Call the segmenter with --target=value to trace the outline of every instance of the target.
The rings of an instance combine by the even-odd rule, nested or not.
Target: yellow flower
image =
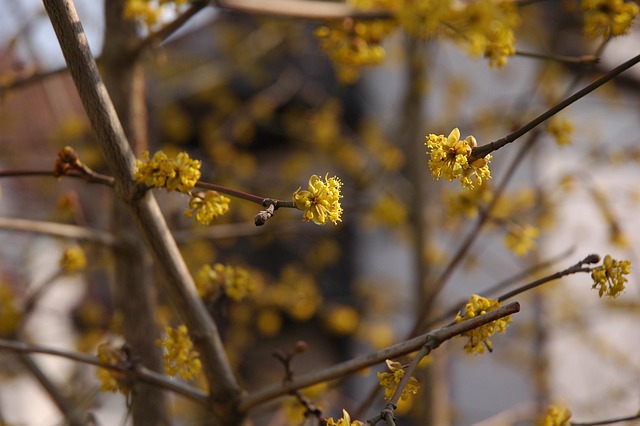
[[[65,250],[62,256],[59,261],[59,265],[62,270],[65,274],[72,274],[84,270],[87,264],[86,257],[82,248],[78,247],[72,247]]]
[[[397,18],[400,25],[407,33],[415,37],[424,39],[433,37],[439,35],[447,21],[450,21],[453,10],[450,0],[405,0],[397,14]]]
[[[554,406],[550,406],[544,416],[539,423],[540,426],[570,426],[570,421],[571,413],[568,409],[561,407]]]
[[[201,164],[200,160],[192,160],[186,152],[179,153],[175,159],[170,159],[162,150],[155,153],[152,159],[149,159],[149,151],[144,151],[141,156],[141,159],[136,160],[136,165],[135,180],[150,187],[166,188],[168,191],[177,190],[184,193],[191,191],[201,176],[200,170]]]
[[[460,133],[458,128],[454,128],[451,132],[448,137],[441,135],[429,134],[425,144],[429,149],[428,153],[429,157],[429,167],[434,177],[437,179],[441,177],[451,181],[457,179],[462,183],[464,188],[471,189],[474,187],[474,183],[469,176],[473,176],[475,181],[475,185],[481,186],[484,179],[488,179],[491,177],[488,164],[492,156],[488,155],[483,158],[475,160],[471,165],[468,161],[473,149],[477,146],[477,142],[473,136],[468,136],[465,140],[460,140]]]
[[[324,183],[317,175],[312,175],[309,181],[308,190],[296,190],[293,196],[293,201],[298,209],[304,212],[303,220],[308,221],[310,220],[319,225],[324,225],[328,219],[335,224],[340,221],[343,210],[339,201],[342,196],[340,193],[342,183],[336,176],[329,178],[327,173]]]
[[[198,352],[193,349],[193,344],[189,336],[187,326],[181,325],[175,329],[169,326],[165,328],[166,338],[156,340],[156,344],[164,348],[164,360],[165,372],[170,376],[178,375],[187,380],[192,379],[200,373],[202,367]]]
[[[505,65],[508,57],[515,55],[515,41],[514,30],[521,22],[516,8],[511,1],[499,0],[478,0],[471,2],[464,3],[464,7],[457,9],[455,19],[449,24],[456,29],[454,35],[460,43],[466,46],[472,56],[483,56],[489,59],[489,65],[500,67]]]
[[[614,0],[582,0],[581,5],[584,12],[584,31],[587,36],[591,38],[616,36],[622,35],[627,33],[633,21],[640,11],[640,7],[634,1]]]
[[[355,21],[349,17],[343,20],[329,23],[316,29],[315,34],[319,41],[321,48],[327,52],[335,67],[339,81],[345,84],[353,84],[359,77],[362,67],[378,65],[384,60],[386,53],[380,42],[396,28],[393,20],[374,19],[363,21]]]
[[[380,384],[385,390],[385,397],[388,401],[392,398],[398,385],[404,376],[405,371],[400,363],[389,360],[385,360],[390,372],[381,372],[377,373],[378,379]],[[411,394],[416,395],[419,389],[419,383],[412,375],[407,385],[403,390],[400,399],[404,400],[408,399]]]
[[[630,274],[630,269],[631,263],[629,260],[615,261],[610,255],[606,255],[601,266],[592,270],[591,275],[594,282],[592,288],[594,289],[598,288],[600,298],[605,294],[611,298],[616,298],[625,288],[625,284],[627,281],[626,275]]]
[[[357,420],[352,421],[348,412],[343,409],[343,417],[336,421],[332,418],[326,419],[326,426],[363,426],[366,424]]]
[[[229,204],[231,200],[227,197],[215,191],[209,191],[192,194],[189,203],[189,208],[184,213],[185,217],[192,217],[195,211],[195,217],[196,221],[204,225],[208,225],[218,217],[224,215],[229,209]]]
[[[492,352],[492,344],[490,337],[497,332],[504,333],[509,322],[511,322],[511,315],[463,333],[462,336],[468,336],[469,340],[465,346],[465,350],[469,353],[484,353],[485,348]],[[465,307],[465,313],[463,317],[459,311],[454,322],[458,323],[486,313],[500,307],[500,303],[496,300],[488,299],[474,294],[470,298]]]
[[[504,238],[504,243],[512,252],[518,256],[523,256],[532,250],[536,245],[536,239],[540,233],[539,229],[530,225],[521,225],[513,224],[508,227],[508,231]]]
[[[119,392],[126,395],[130,393],[132,388],[132,381],[127,376],[125,372],[103,368],[98,368],[96,374],[101,383],[101,389],[106,392]],[[129,362],[127,353],[122,349],[116,349],[109,343],[103,343],[98,346],[97,353],[97,358],[100,363],[115,365],[126,366]]]
[[[453,217],[460,216],[465,216],[469,218],[473,218],[477,217],[480,207],[488,204],[493,198],[493,194],[488,184],[475,187],[469,190],[454,191],[448,191],[444,193],[444,201],[446,205],[446,209],[449,216]]]
[[[344,305],[329,306],[323,312],[323,317],[326,327],[333,333],[337,335],[349,335],[355,333],[358,327],[360,320],[358,311],[352,307]]]
[[[550,120],[547,128],[547,132],[551,134],[555,138],[557,145],[561,146],[565,146],[571,144],[571,137],[574,129],[572,123],[567,119],[563,117],[555,116]]]
[[[206,299],[211,299],[216,297],[218,288],[223,287],[226,295],[235,301],[240,301],[255,289],[255,284],[251,279],[248,271],[239,267],[226,266],[217,262],[212,268],[210,265],[204,265],[195,276],[196,287],[201,298]]]

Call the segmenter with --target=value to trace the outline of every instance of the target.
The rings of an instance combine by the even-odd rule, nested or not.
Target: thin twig
[[[332,19],[355,18],[362,19],[385,18],[390,18],[394,15],[388,10],[381,9],[364,11],[353,7],[343,2],[332,2],[313,0],[215,0],[214,4],[221,8],[233,11],[266,15],[274,15],[282,17],[292,17],[306,19]]]
[[[218,191],[218,192],[259,204],[264,207],[267,207],[273,203],[275,209],[282,207],[289,208],[295,208],[295,204],[291,201],[286,201],[268,198],[269,197],[263,197],[242,191],[216,184],[200,181],[198,181],[195,186],[199,188]]]
[[[42,221],[29,220],[25,219],[0,217],[0,229],[7,231],[15,231],[32,233],[81,241],[95,243],[107,246],[114,246],[116,242],[114,237],[111,233],[104,231],[73,225]]]
[[[182,382],[171,380],[166,376],[152,371],[142,366],[138,366],[133,370],[126,369],[119,365],[111,364],[104,364],[98,361],[96,357],[68,351],[29,344],[23,342],[0,339],[0,350],[4,350],[21,354],[45,354],[60,357],[85,364],[116,371],[132,374],[133,378],[149,384],[155,385],[181,395],[201,404],[205,406],[209,402],[207,394],[200,390]]]
[[[28,369],[31,374],[38,382],[42,386],[56,406],[65,417],[66,422],[71,426],[81,426],[85,424],[77,408],[75,408],[70,400],[60,392],[60,388],[53,383],[49,378],[28,354],[24,353],[19,353],[18,357],[24,366]]]
[[[347,375],[382,362],[387,359],[392,359],[416,351],[426,344],[430,344],[433,349],[437,348],[441,343],[465,332],[509,315],[519,312],[521,306],[516,301],[490,312],[456,324],[449,325],[434,331],[378,351],[317,371],[301,375],[286,383],[272,385],[241,397],[238,404],[238,410],[245,411],[255,406],[290,393],[295,390],[300,389],[319,383],[343,377]]]
[[[569,424],[572,426],[594,426],[605,425],[636,420],[640,419],[640,413],[638,413],[633,415],[615,418],[597,421],[589,422],[570,422]]]
[[[151,46],[166,39],[182,27],[185,23],[202,10],[209,5],[208,1],[199,0],[197,1],[192,1],[189,7],[176,18],[157,30],[152,32],[145,38],[132,50],[132,54],[136,56],[150,46]]]
[[[582,272],[591,272],[592,268],[584,267],[584,264],[591,264],[599,262],[601,258],[597,255],[593,254],[586,257],[574,265],[562,271],[557,272],[546,277],[541,278],[530,283],[517,288],[498,297],[497,301],[502,302],[516,296],[517,295],[532,289],[546,283],[563,277],[569,275]]]
[[[618,76],[622,73],[640,62],[640,55],[638,55],[611,70],[601,77],[569,97],[562,101],[532,120],[516,131],[496,141],[474,148],[469,159],[470,165],[474,161],[487,155],[518,139],[538,126],[556,114],[572,104]]]
[[[600,62],[600,57],[595,55],[569,56],[539,53],[520,50],[515,51],[516,56],[526,57],[554,61],[569,64],[592,65]]]

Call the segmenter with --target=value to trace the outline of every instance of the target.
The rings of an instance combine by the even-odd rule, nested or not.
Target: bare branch
[[[131,373],[134,378],[149,384],[155,385],[186,397],[203,405],[207,405],[209,401],[207,395],[200,390],[179,381],[174,381],[163,375],[152,371],[142,366],[136,366],[135,370],[131,371],[124,369],[120,366],[100,363],[96,357],[68,351],[29,344],[23,342],[0,339],[0,350],[9,351],[20,354],[43,354],[55,356],[90,365],[102,368]]]
[[[115,238],[109,232],[73,225],[42,221],[29,220],[25,219],[0,217],[0,230],[15,231],[32,233],[89,242],[101,244],[107,246],[111,246],[115,245]]]
[[[520,306],[518,302],[513,302],[490,312],[456,324],[452,324],[431,332],[376,352],[353,359],[327,368],[322,370],[301,375],[285,383],[269,386],[240,398],[238,410],[244,411],[265,402],[290,393],[296,390],[319,383],[343,377],[347,375],[382,362],[387,359],[392,359],[416,351],[428,343],[433,350],[443,342],[463,333],[506,316],[519,312]]]
[[[202,357],[212,399],[212,408],[227,425],[237,419],[231,414],[232,407],[230,403],[239,395],[240,389],[231,369],[217,328],[197,295],[194,283],[155,199],[150,192],[139,187],[133,180],[135,159],[91,53],[72,0],[42,0],[53,25],[69,69],[95,133],[102,153],[115,179],[116,192],[127,205],[155,261],[160,275],[164,277],[170,299],[187,327]]]
[[[335,2],[308,0],[218,0],[213,3],[221,8],[239,12],[302,18],[311,19],[340,19],[349,17],[366,19],[367,18],[389,18],[393,15],[387,10],[371,10],[365,11],[357,9],[343,2]]]

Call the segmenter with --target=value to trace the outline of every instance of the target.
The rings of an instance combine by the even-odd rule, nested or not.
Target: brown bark
[[[154,342],[160,335],[155,319],[156,299],[150,282],[151,268],[148,254],[141,240],[137,237],[135,227],[126,205],[120,200],[115,200],[112,212],[112,230],[119,244],[114,252],[115,268],[113,291],[116,309],[122,316],[122,332],[134,358],[151,370],[162,372],[163,367],[161,350]],[[103,49],[103,78],[123,128],[134,152],[138,153],[147,147],[147,122],[144,87],[145,83],[144,69],[137,56],[128,53],[140,40],[134,22],[123,18],[124,0],[105,1],[105,39]],[[168,425],[169,421],[163,391],[155,386],[138,382],[132,394],[131,407],[133,423],[138,426]]]

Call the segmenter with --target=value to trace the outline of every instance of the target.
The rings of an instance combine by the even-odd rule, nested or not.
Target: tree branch
[[[490,312],[456,324],[452,324],[431,332],[376,352],[353,359],[327,368],[323,370],[300,375],[285,383],[269,386],[240,398],[238,406],[240,411],[245,411],[255,406],[265,402],[315,384],[339,378],[387,360],[416,351],[428,343],[433,350],[443,342],[463,333],[506,316],[519,312],[520,306],[518,302],[513,302]]]
[[[154,259],[176,309],[189,330],[192,338],[200,353],[211,394],[212,409],[223,424],[237,424],[238,418],[231,412],[233,408],[230,403],[240,394],[240,388],[230,367],[217,327],[199,299],[193,281],[157,203],[150,191],[145,191],[133,181],[135,159],[93,58],[72,0],[43,0],[46,9],[54,28],[72,77],[75,83],[105,159],[115,178],[115,188],[117,193],[126,204]]]
[[[516,140],[564,109],[608,82],[612,80],[622,73],[640,62],[640,55],[638,55],[611,70],[601,77],[543,113],[516,131],[496,141],[474,148],[468,161],[470,163],[491,153]]]
[[[24,219],[0,217],[0,229],[8,231],[14,231],[27,232],[55,237],[65,238],[96,243],[107,246],[114,246],[116,242],[114,236],[108,232],[74,225],[56,223],[52,222],[30,220]]]
[[[98,367],[132,374],[135,379],[151,384],[184,396],[203,405],[207,405],[209,401],[208,397],[205,393],[198,389],[179,381],[174,381],[163,375],[152,371],[142,366],[138,366],[133,370],[124,369],[118,365],[104,364],[100,363],[96,357],[68,351],[24,343],[24,342],[0,339],[0,350],[5,350],[20,354],[42,354],[55,356]]]

